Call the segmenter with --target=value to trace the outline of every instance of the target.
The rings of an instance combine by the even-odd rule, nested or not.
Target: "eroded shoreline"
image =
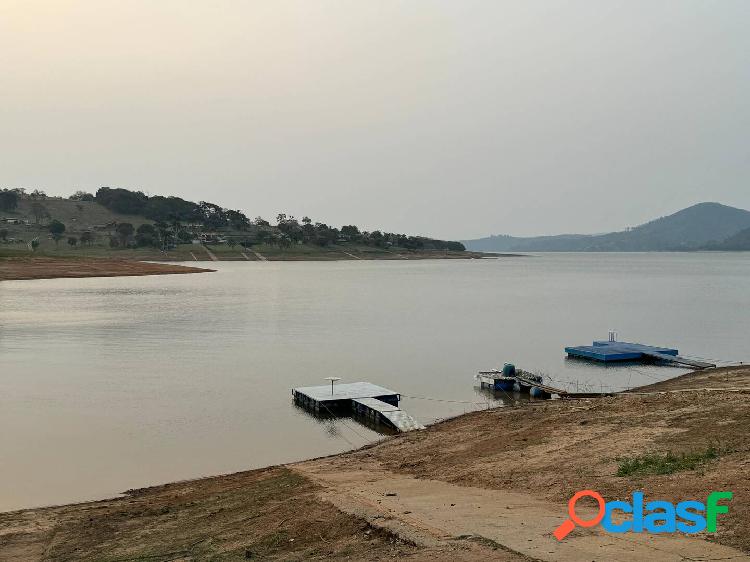
[[[649,393],[574,401],[550,401],[471,413],[436,424],[423,431],[399,435],[358,450],[304,462],[129,491],[123,498],[0,514],[0,557],[34,560],[108,559],[191,560],[216,559],[357,559],[379,560],[406,557],[412,560],[540,560],[575,559],[612,546],[612,540],[597,530],[578,530],[560,546],[550,536],[550,521],[562,516],[571,490],[594,488],[609,498],[626,498],[634,489],[668,501],[703,497],[711,490],[732,490],[735,495],[729,515],[722,519],[718,535],[699,537],[631,537],[626,543],[636,558],[674,556],[745,559],[750,551],[750,483],[745,476],[750,454],[750,367],[736,367],[704,371],[648,387]],[[622,477],[617,475],[620,459],[647,453],[697,451],[716,446],[717,456],[696,468],[669,473]],[[616,553],[618,559],[630,559],[630,550]]]

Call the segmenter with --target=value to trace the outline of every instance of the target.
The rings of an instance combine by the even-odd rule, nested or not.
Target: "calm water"
[[[686,354],[731,361],[750,360],[747,340],[750,333],[750,254],[550,254],[527,258],[472,261],[293,263],[211,263],[218,273],[132,278],[0,282],[0,510],[105,497],[132,487],[255,467],[338,452],[380,437],[352,421],[324,422],[311,418],[291,405],[291,386],[325,384],[324,377],[334,375],[346,381],[370,381],[404,393],[403,407],[424,423],[484,406],[495,399],[473,387],[473,372],[512,361],[526,369],[546,372],[555,383],[595,389],[634,386],[681,374],[682,370],[667,367],[603,368],[564,359],[563,346],[605,339],[608,328],[618,329],[622,339],[677,347]]]

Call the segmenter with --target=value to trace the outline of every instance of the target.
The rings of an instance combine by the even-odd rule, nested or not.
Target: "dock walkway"
[[[352,407],[354,413],[365,416],[376,421],[384,422],[388,425],[392,425],[397,431],[404,432],[426,428],[418,422],[410,415],[398,407],[374,398],[360,398],[352,400]]]

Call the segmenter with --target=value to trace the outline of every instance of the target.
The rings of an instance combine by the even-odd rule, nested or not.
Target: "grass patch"
[[[714,447],[710,447],[702,451],[686,453],[676,453],[668,452],[663,454],[653,453],[620,459],[616,476],[659,475],[664,475],[686,470],[693,470],[705,463],[719,458],[719,450]]]

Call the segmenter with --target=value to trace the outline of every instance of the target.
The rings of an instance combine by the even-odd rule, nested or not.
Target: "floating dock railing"
[[[513,391],[525,393],[529,393],[532,397],[544,398],[548,398],[555,394],[562,398],[571,395],[568,391],[545,384],[541,376],[518,369],[512,369],[513,375],[508,375],[503,371],[494,370],[486,371],[479,371],[475,378],[479,381],[481,387],[499,391],[509,392]]]
[[[425,428],[407,413],[399,408],[400,394],[386,388],[366,382],[358,382],[333,385],[293,388],[292,393],[295,404],[319,415],[325,415],[344,416],[353,414],[355,418],[359,416],[376,425],[380,424],[390,429],[403,432]]]

